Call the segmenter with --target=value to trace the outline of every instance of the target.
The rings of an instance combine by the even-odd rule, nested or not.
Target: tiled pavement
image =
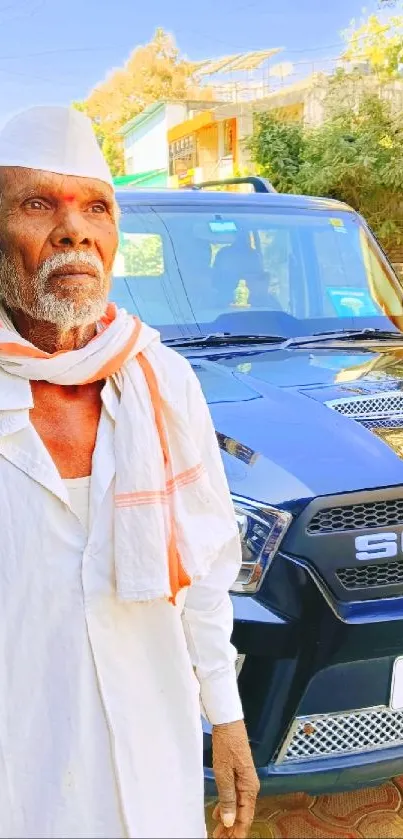
[[[251,834],[251,839],[362,839],[403,839],[403,775],[379,787],[340,794],[326,795],[315,797],[300,793],[283,796],[263,797],[258,800],[256,817]],[[209,836],[213,835],[210,818],[213,807],[209,805],[207,813]]]

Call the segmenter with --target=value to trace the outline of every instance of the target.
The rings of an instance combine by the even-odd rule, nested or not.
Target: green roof
[[[119,129],[118,134],[125,135],[134,128],[137,127],[145,121],[151,118],[151,116],[164,108],[167,103],[164,101],[158,100],[157,102],[153,102],[145,108],[133,118],[127,122]]]
[[[156,170],[150,170],[146,172],[135,174],[115,177],[113,180],[115,187],[126,186],[133,186],[135,187],[145,183],[149,184],[154,181],[158,185],[161,181],[167,177],[167,171],[164,169],[160,169]]]

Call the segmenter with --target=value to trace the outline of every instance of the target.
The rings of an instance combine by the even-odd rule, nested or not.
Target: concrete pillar
[[[253,131],[253,114],[252,110],[248,108],[243,111],[237,118],[237,133],[238,155],[238,166],[241,171],[245,169],[250,170],[252,169],[252,164],[249,151],[245,146],[245,142],[251,135]]]

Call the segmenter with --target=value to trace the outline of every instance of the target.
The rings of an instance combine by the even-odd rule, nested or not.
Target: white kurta
[[[103,391],[104,404],[93,461],[89,501],[88,535],[70,503],[69,492],[28,418],[33,396],[27,383],[0,372],[0,617],[0,837],[202,837],[205,833],[204,818],[200,700],[211,723],[227,722],[242,717],[234,670],[235,652],[229,641],[233,613],[227,591],[237,573],[237,562],[224,555],[206,579],[178,598],[177,606],[161,601],[150,604],[125,604],[116,599],[113,572],[114,411],[117,395],[109,381]]]

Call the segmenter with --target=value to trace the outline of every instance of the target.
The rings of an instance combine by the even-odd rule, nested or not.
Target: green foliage
[[[330,197],[346,202],[364,215],[386,249],[391,249],[403,242],[403,115],[393,104],[393,100],[383,97],[381,88],[375,93],[366,91],[361,79],[344,73],[338,73],[330,82],[325,103],[325,118],[322,124],[314,129],[285,123],[271,114],[259,115],[256,120],[254,132],[249,144],[254,162],[263,174],[268,175],[278,190]]]
[[[147,276],[151,277],[160,276],[164,271],[162,240],[159,235],[151,234],[124,234],[121,239],[119,246],[119,254],[124,258],[124,273],[128,276]]]
[[[371,69],[378,77],[385,79],[398,77],[403,55],[403,15],[395,15],[387,17],[372,14],[357,27],[355,20],[344,34],[347,45],[344,57],[350,61],[367,63]]]
[[[71,103],[74,108],[84,113],[92,119],[93,127],[102,151],[111,171],[113,176],[125,175],[123,147],[120,139],[113,129],[110,134],[98,118],[94,119],[90,108],[87,102],[75,102]]]
[[[254,118],[254,132],[247,144],[253,160],[257,165],[259,174],[268,178],[276,189],[281,192],[292,191],[300,168],[303,145],[303,130],[300,124],[283,122],[275,112],[257,113]]]
[[[248,143],[252,158],[260,172],[268,177],[278,190],[331,197],[345,201],[364,215],[386,249],[390,251],[403,242],[403,113],[396,96],[403,95],[399,88],[403,61],[403,14],[392,14],[371,15],[358,25],[354,22],[344,35],[346,42],[345,59],[357,67],[368,66],[372,72],[368,76],[360,70],[339,70],[326,82],[323,120],[317,128],[309,128],[283,122],[275,113],[256,115],[253,134]],[[395,11],[403,9],[403,0],[379,0],[379,8],[394,7]]]
[[[84,102],[74,103],[74,106],[83,111],[93,120],[99,141],[114,176],[124,174],[124,160],[122,144],[119,129],[127,122],[138,114],[148,105],[159,100],[183,100],[187,98],[196,98],[200,93],[193,79],[194,65],[182,58],[171,35],[159,27],[150,42],[134,49],[124,66],[111,72],[106,79],[95,87]]]
[[[121,141],[114,136],[103,135],[97,125],[95,127],[96,132],[100,140],[101,147],[106,160],[113,176],[120,176],[125,174],[125,168],[123,148]]]
[[[373,94],[365,94],[355,111],[345,106],[338,109],[321,127],[306,133],[304,147],[303,161],[296,180],[296,185],[300,191],[312,194],[326,195],[344,200],[364,215],[387,249],[403,241],[403,219],[401,199],[403,187],[403,120],[401,114],[393,109],[389,101]]]

